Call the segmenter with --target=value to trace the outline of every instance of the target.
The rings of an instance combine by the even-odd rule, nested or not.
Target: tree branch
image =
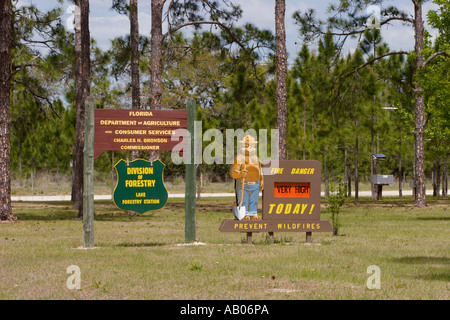
[[[347,37],[356,35],[364,33],[367,30],[369,30],[362,19],[361,22],[354,25],[354,28],[341,29],[339,31],[331,32],[327,29],[327,31],[323,31],[322,27],[326,25],[329,26],[329,22],[325,23],[321,21],[317,21],[311,20],[311,16],[308,16],[309,19],[301,19],[300,12],[294,13],[294,19],[299,21],[295,24],[306,25],[311,28],[312,32],[320,35],[330,34],[331,35],[340,37],[343,36]],[[380,27],[392,21],[401,21],[410,23],[414,23],[414,19],[403,16],[394,15],[380,22]],[[335,28],[339,29],[335,26]]]
[[[414,19],[403,17],[391,17],[385,20],[381,23],[379,24],[383,25],[391,21],[403,21],[405,22],[414,23]]]
[[[355,73],[361,69],[374,62],[378,60],[387,56],[401,54],[408,54],[408,52],[404,51],[396,51],[394,52],[389,52],[373,58],[369,60],[365,63],[359,66],[353,70],[345,74],[344,76],[340,75],[336,80],[337,80],[342,77],[345,79],[346,78],[352,74]]]
[[[337,81],[342,78],[343,79],[345,79],[351,75],[358,72],[361,69],[374,62],[387,56],[401,54],[408,54],[408,52],[404,51],[398,51],[394,52],[389,52],[379,56],[373,58],[369,60],[365,63],[359,66],[351,71],[344,74],[339,75],[333,82],[331,86],[331,90],[333,90],[335,86]],[[337,89],[337,93],[339,97],[339,95],[343,82],[341,81]]]
[[[15,78],[14,82],[21,84],[27,92],[28,91],[31,94],[35,101],[41,100],[45,100],[48,104],[50,108],[51,111],[60,119],[61,119],[60,115],[54,110],[54,107],[52,101],[47,97],[37,93],[24,83],[23,82],[16,79]],[[46,111],[38,104],[39,108],[44,112]]]
[[[201,21],[193,21],[189,22],[179,25],[173,29],[169,29],[169,31],[163,35],[163,40],[169,35],[175,32],[184,27],[188,26],[206,24],[212,25],[216,25],[227,32],[229,34],[233,41],[237,43],[242,49],[246,49],[246,48],[234,35],[229,28],[222,23],[217,21],[203,21],[199,20]]]
[[[318,32],[323,35],[328,34],[335,36],[345,36],[347,37],[352,35],[361,34],[365,32],[369,28],[365,27],[364,29],[354,30],[346,32],[334,32],[322,31],[320,28],[313,26],[317,32]],[[414,20],[409,18],[403,17],[399,17],[395,16],[397,17],[392,17],[388,18],[380,23],[380,26],[387,24],[391,21],[402,21],[412,23],[414,23]],[[361,26],[364,27],[364,26],[365,25]]]
[[[17,66],[16,70],[13,72],[12,72],[10,77],[12,78],[13,77],[19,72],[23,69],[29,66],[32,66],[32,62],[41,56],[39,55],[36,56],[28,62],[26,64],[19,66]]]
[[[443,55],[447,57],[448,58],[450,58],[450,54],[445,51],[439,51],[441,52],[437,52],[432,55],[428,58],[427,58],[423,64],[423,66],[424,68],[427,64],[429,62],[435,58],[436,57],[440,55]]]

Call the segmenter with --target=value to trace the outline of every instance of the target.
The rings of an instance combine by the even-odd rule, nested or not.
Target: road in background
[[[36,202],[41,201],[71,201],[71,195],[56,195],[54,196],[12,196],[12,201]],[[201,193],[200,198],[226,197],[235,197],[235,193]],[[383,191],[382,196],[385,197],[393,197],[398,196],[398,191]],[[95,195],[93,200],[111,200],[113,196],[109,195]],[[358,193],[360,197],[371,197],[371,191],[363,191]],[[169,198],[184,198],[184,194],[169,194]],[[412,190],[403,190],[403,196],[412,196]],[[425,195],[433,195],[433,190],[427,190]],[[320,196],[324,196],[323,191]],[[352,191],[352,197],[354,197],[354,193]]]

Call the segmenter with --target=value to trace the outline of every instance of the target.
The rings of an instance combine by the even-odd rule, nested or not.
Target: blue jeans
[[[244,190],[243,195],[242,206],[245,206],[246,210],[246,215],[251,216],[257,216],[257,206],[259,198],[259,189],[260,185],[259,181],[254,184],[246,184],[244,181]],[[240,201],[242,182],[238,180],[236,182],[236,187],[237,191],[238,201]]]

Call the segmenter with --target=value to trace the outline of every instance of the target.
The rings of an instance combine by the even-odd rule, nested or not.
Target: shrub
[[[335,182],[331,182],[333,183],[328,184],[328,189],[330,192],[328,200],[328,205],[327,210],[331,215],[331,222],[333,229],[333,236],[337,236],[341,225],[339,217],[340,209],[344,204],[347,192],[345,183],[342,182],[337,184],[337,187]]]

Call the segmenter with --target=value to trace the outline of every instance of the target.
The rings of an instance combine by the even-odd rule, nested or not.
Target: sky
[[[110,9],[112,0],[90,0],[90,27],[91,37],[95,39],[99,47],[105,51],[109,48],[111,40],[118,36],[123,36],[129,33],[129,18]],[[315,9],[318,17],[325,18],[330,4],[339,2],[337,0],[286,0],[286,15],[285,19],[286,35],[286,44],[288,52],[288,61],[292,62],[303,43],[299,37],[298,26],[295,25],[292,15],[297,10],[305,11],[310,8]],[[236,24],[240,25],[249,22],[261,29],[268,29],[275,33],[274,13],[275,9],[275,0],[227,0],[239,5],[243,11],[242,17]],[[403,26],[401,22],[394,22],[390,25],[381,27],[381,31],[384,41],[388,43],[391,50],[414,50],[414,33],[412,28],[408,26]],[[151,19],[151,11],[150,0],[139,0],[139,24],[140,34],[150,35]],[[72,2],[66,1],[61,5],[55,0],[19,0],[19,3],[33,3],[43,10],[47,10],[57,6],[62,8],[64,13],[63,18],[69,24],[72,16],[69,7]],[[384,2],[384,6],[394,5],[407,12],[413,14],[412,0],[389,0]],[[356,41],[350,41],[344,48],[343,53],[353,52],[357,45]],[[424,18],[426,22],[426,12],[431,9],[436,9],[436,5],[429,2],[424,5]],[[425,25],[428,31],[434,36],[438,33]]]

